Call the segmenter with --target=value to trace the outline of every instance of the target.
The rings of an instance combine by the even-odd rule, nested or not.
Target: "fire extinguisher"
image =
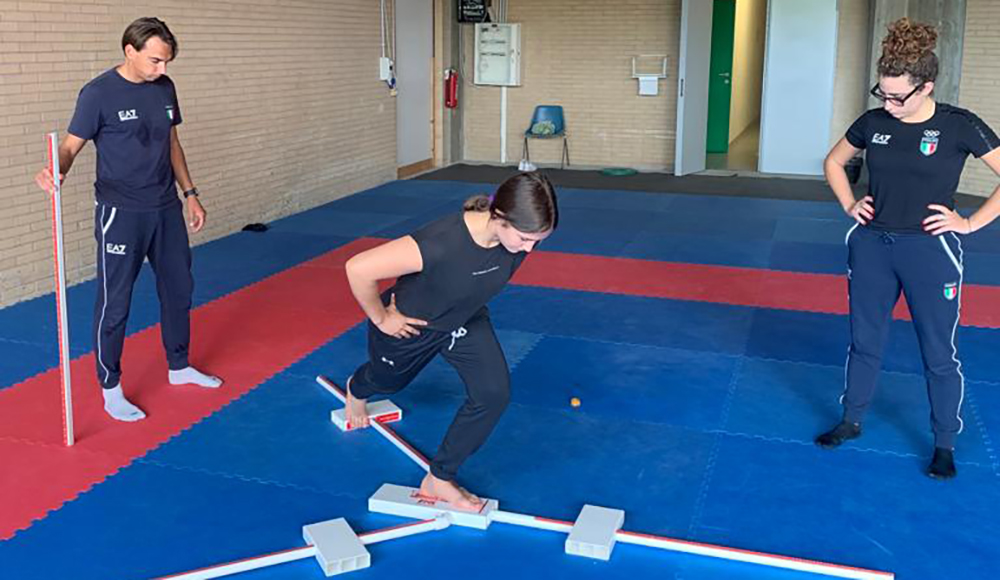
[[[458,105],[458,72],[454,69],[446,69],[444,75],[444,104],[446,108],[456,109]]]

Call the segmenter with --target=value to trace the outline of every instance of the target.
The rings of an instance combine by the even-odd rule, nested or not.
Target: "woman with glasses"
[[[845,211],[857,222],[847,234],[851,341],[846,370],[842,422],[816,438],[816,444],[829,449],[862,435],[861,423],[874,394],[893,309],[901,293],[905,295],[920,345],[930,403],[935,449],[927,474],[944,480],[955,476],[954,443],[962,428],[960,409],[964,393],[964,381],[955,345],[963,281],[962,245],[960,238],[986,226],[1000,214],[1000,186],[972,216],[964,217],[955,211],[954,197],[967,156],[973,154],[1000,175],[1000,138],[972,112],[936,101],[932,97],[938,69],[935,28],[903,18],[890,25],[878,64],[879,81],[870,93],[885,104],[860,116],[825,159],[825,176]],[[844,165],[864,149],[870,174],[869,194],[856,201],[849,184]]]

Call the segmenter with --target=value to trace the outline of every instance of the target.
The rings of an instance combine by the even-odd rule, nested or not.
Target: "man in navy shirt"
[[[119,421],[138,421],[146,414],[124,396],[121,383],[121,358],[133,286],[144,261],[147,257],[156,277],[161,310],[161,331],[169,368],[168,379],[171,384],[193,384],[210,388],[220,387],[223,381],[192,368],[188,360],[192,292],[191,255],[184,217],[176,186],[183,191],[193,233],[201,230],[207,217],[191,179],[176,128],[182,120],[174,86],[165,73],[167,65],[177,56],[177,41],[165,23],[156,18],[141,18],[128,25],[121,40],[125,58],[124,63],[103,73],[82,88],[67,135],[59,147],[61,181],[88,140],[93,140],[97,149],[95,235],[97,242],[97,295],[94,324],[96,366],[108,414]],[[35,179],[41,188],[51,191],[54,182],[50,170],[45,169]]]

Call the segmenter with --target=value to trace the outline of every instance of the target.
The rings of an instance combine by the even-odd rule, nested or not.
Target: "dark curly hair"
[[[937,55],[933,51],[936,47],[938,34],[934,26],[912,21],[908,18],[904,17],[888,25],[888,33],[882,42],[882,54],[878,62],[878,74],[883,77],[898,77],[908,73],[914,86],[935,81],[938,73],[939,64]]]

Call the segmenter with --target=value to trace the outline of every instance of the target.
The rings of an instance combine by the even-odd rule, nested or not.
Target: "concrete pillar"
[[[885,35],[889,24],[901,17],[907,16],[916,21],[936,25],[939,35],[936,52],[940,63],[939,73],[935,86],[935,99],[941,102],[957,104],[959,95],[966,10],[966,0],[873,0],[871,5],[872,9],[872,37],[869,82],[869,87],[877,82],[877,63],[881,53],[881,42]],[[870,107],[881,106],[877,100],[870,98],[869,103]]]
[[[451,0],[439,0],[441,6],[442,56],[441,61],[443,68],[452,68],[461,72],[462,48],[462,28],[457,19],[457,8],[458,2]],[[443,145],[442,160],[445,165],[463,160],[463,112],[466,95],[461,94],[461,83],[460,81],[459,100],[458,108],[454,109],[443,108],[442,122],[443,126]],[[443,71],[436,71],[436,80],[440,85]]]

